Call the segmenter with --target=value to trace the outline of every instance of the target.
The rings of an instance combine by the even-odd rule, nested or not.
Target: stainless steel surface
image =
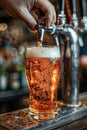
[[[64,44],[64,53],[63,58],[64,66],[63,77],[64,75],[63,79],[64,79],[62,95],[64,103],[68,105],[75,105],[75,107],[78,103],[78,99],[79,87],[78,70],[79,72],[79,48],[78,37],[75,31],[71,27],[66,25],[67,26],[64,26],[63,32],[65,32],[64,36],[65,34],[65,36],[70,38],[69,39],[66,44],[65,42]]]
[[[63,107],[59,110],[58,111],[57,117],[52,120],[45,121],[41,122],[37,120],[33,119],[31,119],[28,115],[28,108],[16,111],[3,114],[0,115],[0,125],[2,129],[0,130],[52,130],[56,128],[60,128],[59,127],[69,123],[73,121],[77,120],[85,116],[87,116],[87,93],[82,93],[84,94],[81,94],[79,99],[82,103],[82,105],[80,107],[76,108],[67,107]]]

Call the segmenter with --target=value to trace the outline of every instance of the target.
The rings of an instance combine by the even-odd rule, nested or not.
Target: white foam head
[[[59,47],[30,47],[32,48],[27,48],[26,51],[26,57],[38,57],[51,58],[60,58],[60,51]]]

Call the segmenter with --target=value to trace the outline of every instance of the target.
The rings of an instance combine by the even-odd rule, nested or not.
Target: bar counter
[[[70,108],[66,109],[65,106],[60,113],[55,119],[41,122],[33,119],[33,120],[28,117],[28,108],[23,109],[7,113],[1,114],[0,117],[0,130],[75,130],[73,129],[78,130],[87,130],[87,92],[79,94],[79,101],[83,102],[82,103],[82,107],[81,105],[80,107],[76,109],[77,108],[72,109]]]

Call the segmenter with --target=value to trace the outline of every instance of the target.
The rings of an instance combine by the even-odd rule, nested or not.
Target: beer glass
[[[29,91],[29,116],[40,120],[46,120],[55,118],[55,117],[57,113],[57,93],[59,85],[60,76],[61,72],[61,66],[60,51],[59,46],[51,45],[47,45],[40,47],[38,47],[38,45],[33,46],[33,45],[26,47],[26,56],[25,65],[26,77],[28,85]]]

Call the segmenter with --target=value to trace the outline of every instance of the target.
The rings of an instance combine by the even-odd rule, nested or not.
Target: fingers
[[[35,13],[37,14],[36,16],[33,12],[32,14],[33,8],[37,8],[41,10],[42,10],[42,11],[45,15],[45,25],[48,26],[55,23],[56,21],[56,14],[54,6],[47,0],[6,0],[4,5],[4,1],[2,0],[0,0],[2,2],[0,2],[3,8],[13,17],[23,20],[30,29],[33,30],[35,29],[35,26],[40,18],[37,16],[40,14]]]
[[[52,10],[50,6],[50,10],[46,10],[45,12],[46,18],[45,24],[48,26],[55,23],[56,21],[56,17],[54,8],[53,6]]]
[[[35,3],[35,7],[40,8],[45,14],[46,19],[45,24],[47,26],[48,26],[55,23],[56,21],[56,12],[54,6],[47,0],[36,0]]]
[[[41,0],[36,1],[38,0],[34,1],[36,2],[34,6],[33,7],[37,8],[41,9],[44,13],[46,18],[45,21],[45,25],[48,26],[54,24],[56,21],[56,14],[54,6],[47,0],[43,0],[45,1]],[[24,6],[22,8],[21,7],[19,11],[20,13],[20,17],[27,25],[31,30],[35,30],[35,26],[37,23],[38,19],[37,15],[36,17],[33,11],[33,8],[31,9],[31,13],[29,7],[27,8],[23,8]]]
[[[35,19],[30,12],[31,11],[27,8],[28,4],[31,8],[31,5],[32,1],[30,4],[30,0],[6,0],[4,5],[4,1],[2,0],[0,0],[0,4],[2,4],[3,9],[10,15],[15,18],[20,19],[25,22],[25,24],[30,28],[28,29],[34,30],[35,28],[35,26],[37,23]]]
[[[34,31],[35,30],[35,26],[37,23],[35,19],[32,15],[27,8],[20,8],[19,12],[19,16],[18,17],[24,21],[29,28],[30,30]]]

